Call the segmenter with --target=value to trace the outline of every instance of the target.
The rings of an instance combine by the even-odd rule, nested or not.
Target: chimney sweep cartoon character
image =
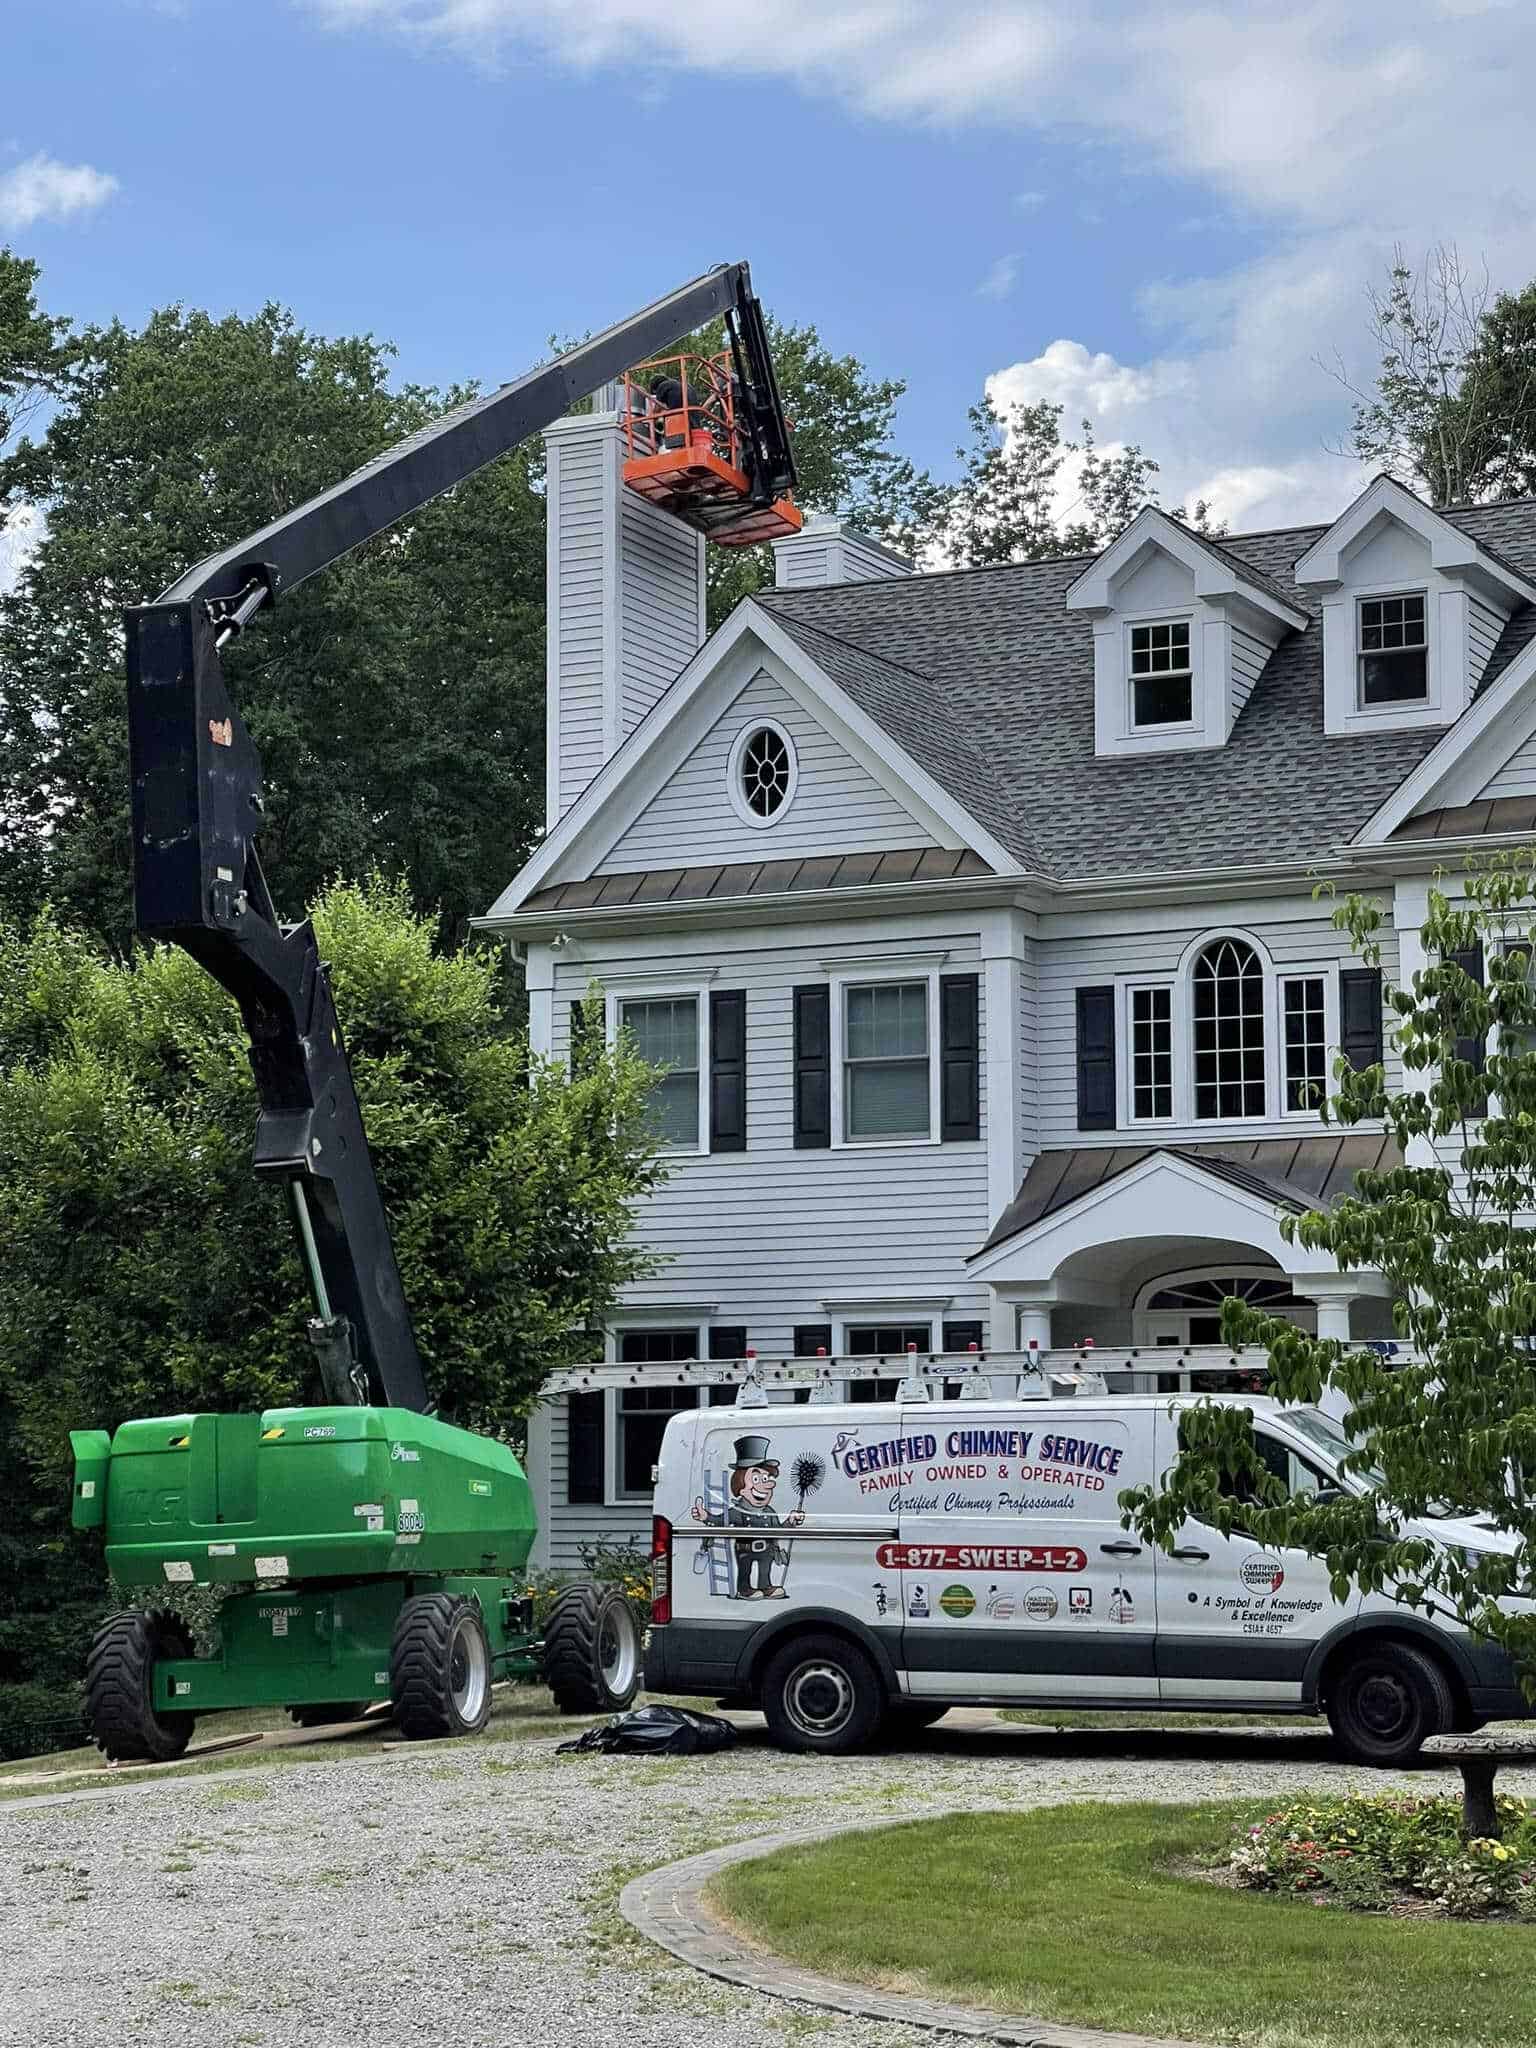
[[[770,1457],[770,1438],[752,1433],[734,1440],[735,1460],[729,1472],[729,1504],[722,1516],[707,1510],[702,1499],[694,1501],[693,1516],[696,1521],[758,1530],[798,1526],[804,1522],[803,1510],[795,1509],[782,1519],[770,1506],[780,1469],[778,1460]],[[762,1535],[734,1541],[737,1598],[787,1598],[783,1586],[772,1584],[772,1565],[789,1562],[789,1548]]]

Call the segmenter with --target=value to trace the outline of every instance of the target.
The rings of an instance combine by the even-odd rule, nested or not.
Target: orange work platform
[[[641,364],[624,376],[621,397],[621,423],[625,441],[624,483],[719,545],[748,547],[799,531],[803,515],[788,497],[760,503],[753,498],[751,441],[738,420],[731,360],[728,354],[714,358],[679,356]]]

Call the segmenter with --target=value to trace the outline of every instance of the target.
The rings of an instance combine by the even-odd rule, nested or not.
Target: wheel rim
[[[1388,1743],[1401,1739],[1410,1733],[1416,1717],[1416,1704],[1411,1688],[1398,1672],[1376,1668],[1362,1674],[1355,1696],[1355,1711],[1364,1730],[1375,1742]]]
[[[824,1660],[812,1660],[798,1666],[791,1674],[783,1689],[784,1708],[793,1725],[804,1735],[824,1738],[837,1735],[849,1724],[855,1709],[854,1689],[847,1672],[835,1664]]]
[[[623,1696],[631,1690],[637,1676],[639,1652],[638,1633],[633,1615],[626,1603],[614,1602],[604,1613],[600,1629],[598,1651],[599,1666],[604,1686],[614,1696]]]
[[[467,1616],[456,1629],[450,1657],[449,1687],[454,1709],[459,1718],[468,1723],[477,1721],[485,1703],[489,1686],[489,1657],[485,1640],[479,1628]]]

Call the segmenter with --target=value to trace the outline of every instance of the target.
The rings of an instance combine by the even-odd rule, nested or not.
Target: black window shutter
[[[1349,1066],[1358,1072],[1381,1062],[1383,1055],[1382,975],[1379,968],[1343,969],[1340,974],[1340,1031],[1341,1049]]]
[[[979,976],[973,973],[940,976],[941,1096],[941,1141],[948,1142],[980,1139],[979,1090]]]
[[[570,1006],[570,1070],[573,1077],[590,1072],[602,1048],[603,1020],[601,1004],[574,999]]]
[[[567,1501],[572,1504],[602,1504],[604,1500],[605,1428],[605,1396],[600,1392],[567,1394]]]
[[[793,1332],[793,1352],[795,1357],[815,1357],[820,1349],[830,1356],[832,1351],[832,1326],[824,1324],[795,1326]]]
[[[744,991],[711,991],[709,1000],[710,1034],[710,1151],[735,1152],[746,1150],[746,999]]]
[[[948,1321],[943,1324],[943,1350],[948,1351],[966,1351],[973,1342],[980,1349],[984,1346],[983,1325],[979,1320]]]
[[[1473,947],[1455,952],[1447,957],[1480,986],[1484,984],[1484,960],[1482,943],[1478,942]],[[1486,1042],[1477,1036],[1458,1037],[1455,1043],[1455,1058],[1470,1063],[1476,1071],[1482,1072],[1486,1056]]]
[[[793,989],[794,1145],[797,1149],[825,1148],[831,1145],[830,1100],[830,988],[823,983]]]
[[[1112,986],[1078,988],[1076,995],[1077,1067],[1077,1127],[1085,1130],[1114,1129],[1116,1124],[1115,1041],[1115,992]]]

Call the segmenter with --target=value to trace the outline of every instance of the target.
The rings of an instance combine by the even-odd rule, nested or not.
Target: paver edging
[[[1084,2028],[935,2001],[831,1978],[747,1943],[706,1908],[703,1893],[712,1880],[728,1867],[787,1849],[811,1846],[834,1837],[945,1817],[959,1808],[918,1809],[900,1816],[747,1839],[683,1859],[631,1880],[620,1893],[619,1912],[630,1926],[680,1960],[707,1975],[767,1995],[852,2016],[899,2022],[936,2032],[1003,2044],[1008,2048],[1202,2048],[1202,2044]]]

